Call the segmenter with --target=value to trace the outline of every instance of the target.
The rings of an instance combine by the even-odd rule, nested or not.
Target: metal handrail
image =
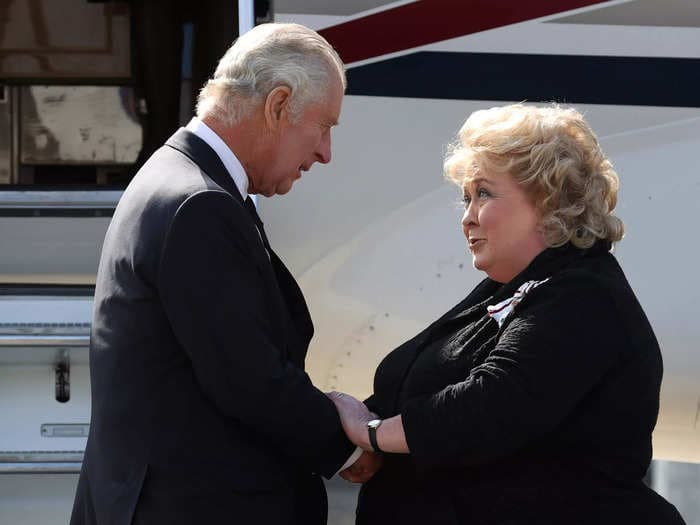
[[[89,335],[53,335],[0,335],[0,347],[85,347],[89,346]]]
[[[79,450],[61,451],[53,451],[49,450],[39,451],[34,450],[32,451],[0,451],[0,463],[26,463],[75,462],[81,462],[83,458],[84,452]]]
[[[81,471],[82,462],[55,462],[33,463],[4,463],[0,462],[0,474],[17,474],[38,473],[42,474],[47,473],[55,474],[78,473]]]
[[[84,455],[83,451],[0,451],[0,474],[27,473],[79,473]]]
[[[29,190],[25,191],[19,190],[0,191],[0,209],[23,209],[27,208],[35,209],[70,208],[74,209],[87,208],[98,208],[113,209],[121,197],[123,190],[117,190],[48,191],[36,190]]]

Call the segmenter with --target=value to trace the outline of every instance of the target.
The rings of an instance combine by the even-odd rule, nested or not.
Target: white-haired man
[[[313,524],[326,522],[325,490],[317,473],[329,477],[354,460],[353,446],[347,441],[333,403],[311,383],[302,366],[314,328],[299,287],[270,246],[249,194],[282,195],[316,162],[327,163],[331,158],[331,128],[338,122],[345,85],[343,64],[328,43],[315,32],[295,24],[267,24],[251,30],[229,49],[199,96],[197,117],[173,135],[145,164],[124,192],[107,233],[97,278],[90,356],[93,401],[90,434],[71,519],[71,524],[176,524],[180,523]]]

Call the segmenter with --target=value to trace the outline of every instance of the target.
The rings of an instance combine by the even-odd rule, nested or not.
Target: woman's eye
[[[470,203],[471,199],[470,197],[466,196],[464,196],[463,199],[462,199],[465,206],[466,207],[468,207]]]
[[[490,197],[490,195],[487,190],[483,189],[479,189],[477,194],[479,198],[486,198]]]

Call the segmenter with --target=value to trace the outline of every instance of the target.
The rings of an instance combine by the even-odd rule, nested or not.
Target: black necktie
[[[249,195],[245,200],[245,206],[253,219],[258,230],[264,246],[266,250],[270,251],[270,245],[264,230],[263,222],[261,220],[257,212],[256,206]]]

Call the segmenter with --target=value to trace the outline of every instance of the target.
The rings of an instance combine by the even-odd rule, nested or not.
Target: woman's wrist
[[[385,453],[410,453],[404,431],[401,414],[386,419],[385,418],[375,432],[375,439],[380,450]],[[369,433],[367,432],[366,437],[369,441]]]

